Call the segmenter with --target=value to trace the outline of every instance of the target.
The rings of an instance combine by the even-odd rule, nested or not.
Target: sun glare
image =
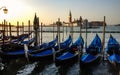
[[[31,7],[26,4],[23,0],[2,0],[4,1],[0,0],[0,5],[5,6],[6,6],[7,10],[8,8],[8,13],[6,14],[0,12],[0,20],[6,19],[7,20],[13,23],[14,24],[18,23],[16,22],[18,21],[23,22],[28,20],[32,17],[29,15],[33,12],[30,11],[32,11]]]

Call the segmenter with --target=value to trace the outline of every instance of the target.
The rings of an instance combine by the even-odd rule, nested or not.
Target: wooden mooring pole
[[[60,51],[60,26],[62,25],[60,21],[60,19],[59,17],[57,23],[56,21],[57,29],[58,41],[58,48]]]
[[[5,37],[5,22],[7,21],[4,20],[3,32],[3,47],[5,43],[5,39],[4,41]]]
[[[42,43],[42,38],[43,34],[42,36],[43,32],[43,24],[41,22],[41,45]]]
[[[6,27],[5,25],[6,31],[6,35],[8,38],[8,25],[7,20],[5,23]]]
[[[86,18],[85,22],[86,28],[86,40],[85,45],[85,49],[87,49],[87,32],[88,20]]]
[[[80,26],[80,36],[82,36],[82,19],[81,15],[79,20]]]
[[[67,29],[68,29],[66,24],[66,37],[67,35],[67,31],[68,33]]]
[[[70,22],[71,30],[70,34],[71,32],[72,41],[72,45],[73,43],[73,24],[74,23]]]
[[[79,21],[80,31],[80,37],[82,37],[82,17],[80,16],[79,20],[78,23]],[[83,50],[80,44],[80,48],[81,54],[79,53],[80,56],[79,57],[83,54]]]
[[[24,22],[22,22],[22,28],[23,32],[22,30],[23,33],[21,34],[24,34]]]
[[[53,22],[53,40],[55,38],[54,33],[55,30],[54,27],[55,24]]]
[[[4,23],[2,21],[2,30],[4,30]]]
[[[28,34],[30,34],[30,20],[28,20]],[[30,40],[30,36],[29,35],[28,40]]]
[[[104,59],[104,53],[105,41],[105,28],[106,24],[105,20],[105,16],[104,15],[103,27],[103,32],[102,45],[102,49],[103,61]]]
[[[19,36],[19,22],[17,22],[17,36]]]
[[[11,35],[12,37],[11,28],[11,23],[9,23],[9,30],[10,40],[11,42]]]
[[[63,25],[63,29],[62,33],[63,31],[63,36],[62,41],[64,41],[64,27]]]

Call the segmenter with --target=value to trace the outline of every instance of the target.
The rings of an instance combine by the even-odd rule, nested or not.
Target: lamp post
[[[4,6],[0,8],[0,10],[3,9],[5,15],[6,13],[7,15],[8,10],[5,6]]]
[[[0,10],[3,9],[5,15],[6,13],[7,15],[8,10],[8,8],[7,10],[5,6],[2,6],[0,9]],[[4,46],[4,42],[5,34],[5,19],[4,21],[4,25],[3,36],[3,44]]]

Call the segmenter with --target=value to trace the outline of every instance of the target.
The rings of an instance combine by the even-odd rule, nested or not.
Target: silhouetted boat
[[[94,66],[94,65],[99,63],[102,57],[101,56],[101,51],[102,47],[101,40],[97,34],[96,35],[95,37],[89,46],[86,50],[86,53],[82,55],[82,57],[80,59],[80,67],[82,68],[91,67],[89,66]]]
[[[78,51],[79,53],[78,49],[79,51],[78,47],[81,47],[82,50],[84,43],[84,41],[82,37],[78,37],[78,38],[67,50],[66,48],[66,52],[61,53],[63,54],[57,55],[56,53],[56,59],[55,60],[56,66],[67,64],[71,64],[77,61],[78,61]]]
[[[59,46],[57,45],[58,46],[54,46],[53,48],[44,50],[36,53],[28,53],[29,59],[32,61],[38,60],[36,61],[41,60],[52,60],[53,58],[53,54],[57,52],[59,52],[59,47],[58,49]],[[68,48],[72,41],[72,39],[70,35],[64,42],[60,43],[60,47],[61,50],[63,50],[67,48]],[[54,50],[52,49],[54,48]]]

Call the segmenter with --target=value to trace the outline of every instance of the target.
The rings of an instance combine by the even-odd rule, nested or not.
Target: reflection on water
[[[80,75],[119,75],[120,68],[119,70],[118,68],[114,66],[114,67],[109,64],[111,63],[108,63],[108,61],[103,62],[103,60],[99,65],[82,70],[81,68],[81,72]]]
[[[14,60],[8,61],[4,64],[6,65],[5,70],[4,70],[0,73],[3,75],[16,75],[18,70],[23,66],[27,64],[24,60],[25,59],[18,59]]]
[[[48,62],[50,61],[44,62],[39,61],[37,62],[29,62],[25,63],[27,62],[23,60],[17,60],[19,59],[15,60],[9,61],[11,62],[6,65],[7,66],[5,70],[0,73],[0,75],[119,75],[119,71],[120,72],[118,68],[110,66],[110,65],[107,61],[103,62],[102,62],[96,66],[87,68],[85,69],[80,69],[79,66],[78,62],[74,64],[69,65],[65,65],[56,67],[54,62]]]
[[[31,73],[34,69],[37,63],[38,62],[35,62],[31,64],[26,64],[26,65],[21,67],[17,72],[17,75],[27,75]]]

